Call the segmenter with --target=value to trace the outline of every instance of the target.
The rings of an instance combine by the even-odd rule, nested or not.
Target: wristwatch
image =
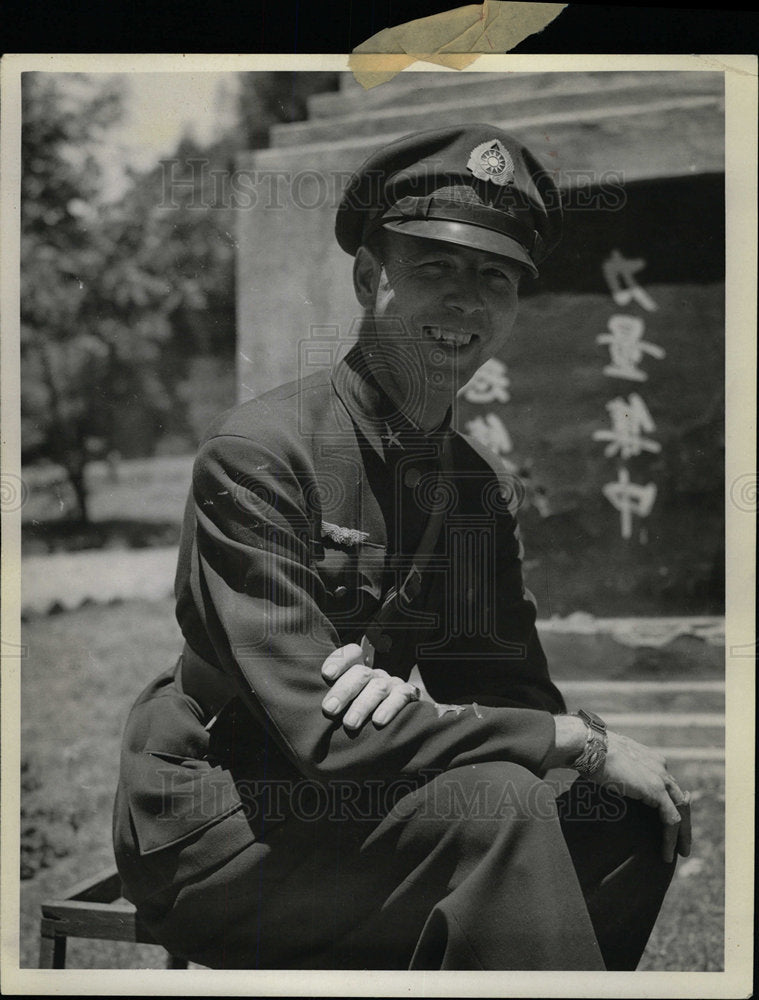
[[[608,748],[607,728],[605,722],[595,713],[581,709],[576,714],[585,724],[587,728],[586,742],[582,752],[571,766],[578,771],[580,775],[587,777],[591,776],[602,768],[605,762]]]

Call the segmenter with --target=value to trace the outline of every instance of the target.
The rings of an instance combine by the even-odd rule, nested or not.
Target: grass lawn
[[[37,964],[39,905],[41,899],[59,893],[69,885],[113,864],[110,827],[112,799],[117,776],[120,736],[128,709],[143,685],[174,662],[182,643],[173,615],[173,601],[158,602],[134,601],[104,607],[88,606],[77,611],[33,619],[25,624],[22,641],[28,646],[28,656],[22,662],[22,861],[25,877],[21,884],[21,966],[34,968]],[[644,958],[643,969],[716,971],[722,964],[723,920],[723,841],[724,773],[720,764],[678,762],[677,775],[694,794],[694,851],[687,864],[682,861]],[[161,968],[165,957],[160,949],[107,942],[72,941],[69,946],[69,966],[83,968]]]
[[[111,846],[111,812],[117,777],[121,733],[130,705],[147,682],[173,663],[181,649],[181,637],[173,615],[173,600],[152,603],[137,601],[38,618],[24,626],[22,642],[28,646],[28,656],[22,663],[22,864],[33,877],[22,882],[21,929],[21,965],[36,966],[39,900],[114,864]],[[70,964],[82,967],[161,967],[161,949],[98,942],[71,942]]]

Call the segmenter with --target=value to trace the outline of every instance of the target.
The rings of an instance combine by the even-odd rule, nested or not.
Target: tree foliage
[[[123,114],[125,77],[98,77],[79,74],[26,73],[22,81],[21,280],[22,418],[23,460],[49,459],[65,468],[77,498],[81,516],[87,518],[86,462],[113,449],[147,453],[169,426],[193,436],[183,403],[191,402],[184,380],[192,355],[224,355],[231,360],[234,348],[234,210],[225,194],[228,188],[213,181],[233,171],[238,150],[267,145],[270,125],[306,117],[308,95],[336,87],[337,74],[241,73],[236,125],[205,147],[184,135],[173,155],[145,173],[130,172],[126,193],[115,203],[103,199],[102,155],[95,155]]]
[[[121,115],[121,92],[111,78],[102,83],[88,77],[25,73],[22,86],[21,283],[22,413],[23,451],[26,460],[45,456],[65,468],[77,497],[81,518],[87,519],[86,463],[117,445],[126,428],[139,426],[156,437],[178,405],[162,361],[172,334],[172,316],[182,309],[200,309],[206,304],[201,283],[176,273],[177,248],[166,236],[166,223],[144,186],[136,184],[117,205],[102,202],[102,171],[95,153],[96,144]]]

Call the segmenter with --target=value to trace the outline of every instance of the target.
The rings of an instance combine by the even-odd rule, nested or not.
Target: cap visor
[[[491,253],[514,260],[526,266],[535,278],[538,274],[538,270],[525,249],[514,239],[496,231],[479,226],[454,221],[429,219],[411,219],[387,223],[383,227],[406,235],[452,243]]]

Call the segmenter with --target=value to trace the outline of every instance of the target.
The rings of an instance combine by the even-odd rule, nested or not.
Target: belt
[[[234,681],[219,668],[207,662],[186,644],[178,663],[175,678],[182,692],[197,702],[207,722],[205,728],[210,729],[223,708],[238,694]]]

